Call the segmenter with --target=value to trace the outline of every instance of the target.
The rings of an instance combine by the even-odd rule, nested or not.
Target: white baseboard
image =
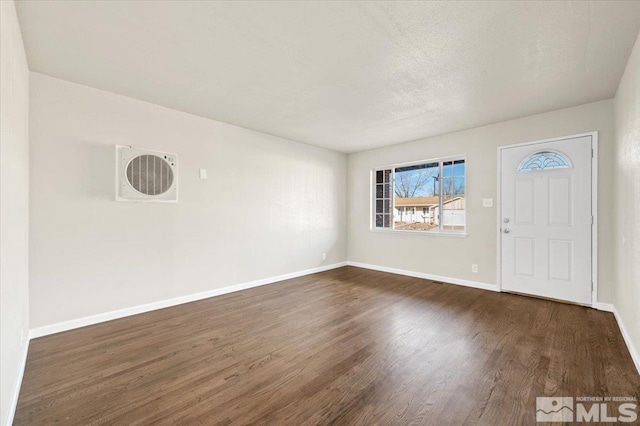
[[[594,302],[593,308],[597,309],[598,310],[609,312],[614,312],[614,308],[613,304],[597,302],[595,304]]]
[[[6,426],[12,426],[16,410],[21,387],[24,375],[29,347],[30,339],[28,336],[24,346],[24,347],[20,364],[16,384],[12,398],[11,404],[10,406]]]
[[[147,312],[213,297],[286,280],[342,267],[347,265],[347,261],[333,264],[262,279],[203,292],[160,301],[117,310],[94,315],[58,323],[31,329],[29,334],[31,338],[36,338],[95,324]]]
[[[348,265],[362,268],[391,273],[413,277],[454,284],[491,291],[498,291],[497,286],[493,284],[489,284],[467,280],[460,279],[440,276],[425,273],[403,270],[399,269],[356,262],[348,261]]]
[[[635,347],[628,333],[621,316],[613,304],[596,302],[593,307],[599,310],[613,313],[626,345],[638,372],[640,375],[640,353]]]
[[[636,348],[626,328],[621,316],[615,306],[611,305],[613,307],[612,311],[615,317],[619,327],[622,335],[632,359],[639,374],[640,374],[640,352]]]

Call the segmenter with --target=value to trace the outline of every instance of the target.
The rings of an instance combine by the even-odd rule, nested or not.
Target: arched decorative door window
[[[521,162],[517,169],[518,173],[524,172],[556,169],[571,168],[572,166],[571,161],[562,153],[555,151],[539,151],[528,156]]]

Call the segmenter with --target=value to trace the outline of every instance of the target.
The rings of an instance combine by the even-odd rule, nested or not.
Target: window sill
[[[427,231],[405,230],[401,230],[378,228],[370,228],[370,232],[383,233],[406,234],[414,234],[429,235],[443,237],[454,237],[463,238],[468,236],[467,232],[444,231]]]

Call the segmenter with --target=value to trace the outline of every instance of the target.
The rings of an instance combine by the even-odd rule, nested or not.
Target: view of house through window
[[[408,231],[461,232],[465,230],[466,212],[465,185],[466,169],[464,159],[435,161],[407,166],[393,167],[375,171],[375,198],[374,227]]]

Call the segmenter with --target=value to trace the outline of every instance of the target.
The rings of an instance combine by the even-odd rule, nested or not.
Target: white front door
[[[569,301],[581,304],[592,304],[592,135],[575,138],[503,148],[501,153],[501,277],[503,290]]]

